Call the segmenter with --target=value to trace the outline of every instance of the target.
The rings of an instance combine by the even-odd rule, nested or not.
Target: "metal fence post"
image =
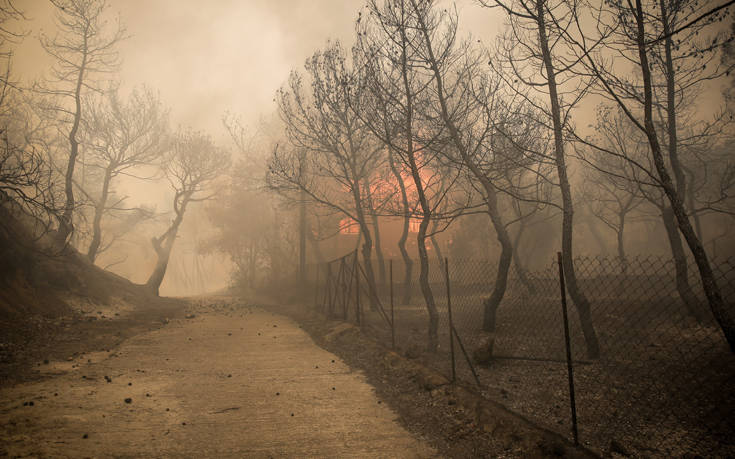
[[[355,259],[353,266],[353,273],[355,281],[355,285],[356,317],[356,321],[358,326],[362,326],[361,315],[360,294],[360,290],[359,275],[358,266],[359,262],[356,254]]]
[[[393,276],[393,260],[392,257],[389,261],[390,281],[390,295],[391,317],[391,335],[392,349],[395,349],[395,331],[394,308],[394,299]]]
[[[456,382],[456,368],[454,346],[454,329],[452,315],[451,300],[450,285],[448,265],[448,258],[445,257],[444,268],[445,266],[445,276],[447,299],[448,316],[449,324],[450,353],[451,357],[452,382]]]
[[[575,445],[579,445],[575,396],[572,359],[570,341],[568,319],[566,296],[564,272],[563,267],[563,260],[561,252],[557,252],[562,307],[564,330],[565,337],[566,355],[568,374],[569,388],[573,438]]]

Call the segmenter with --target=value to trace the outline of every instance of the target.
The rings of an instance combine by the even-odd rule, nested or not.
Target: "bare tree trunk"
[[[432,223],[430,241],[432,245],[433,250],[435,251],[435,255],[437,260],[442,273],[444,269],[444,258],[442,253],[441,248],[436,238],[435,232],[438,226],[438,220],[434,219],[433,218]]]
[[[384,256],[382,251],[380,234],[379,219],[378,215],[373,215],[372,219],[374,236],[375,236],[375,250],[378,263],[379,276],[381,285],[384,286],[386,285],[386,274],[385,261]]]
[[[667,170],[658,140],[653,120],[652,111],[653,98],[651,77],[646,47],[643,14],[640,0],[636,0],[637,43],[644,86],[644,105],[645,129],[651,149],[651,154],[664,191],[671,205],[671,209],[678,223],[679,228],[687,243],[698,267],[704,290],[714,316],[721,328],[732,351],[735,352],[735,318],[726,306],[703,246],[697,237],[690,222],[682,201]]]
[[[416,161],[413,139],[413,100],[411,88],[408,78],[408,66],[406,50],[407,37],[405,28],[401,27],[400,30],[402,42],[401,65],[402,79],[406,96],[406,114],[405,127],[407,139],[407,154],[410,170],[416,189],[422,213],[422,218],[417,236],[417,243],[420,267],[419,282],[429,316],[428,337],[428,352],[436,352],[438,345],[438,313],[434,297],[428,280],[429,272],[428,256],[426,248],[426,234],[431,218],[431,207],[426,197],[424,187]],[[414,9],[418,12],[418,8],[412,0]]]
[[[299,285],[303,287],[306,277],[306,234],[307,230],[306,207],[306,194],[302,189],[299,207],[299,250],[298,281]]]
[[[562,198],[563,213],[562,228],[562,240],[563,268],[567,289],[576,307],[587,348],[587,354],[589,358],[598,358],[600,354],[599,343],[593,324],[591,316],[591,307],[589,302],[578,286],[573,260],[573,202],[566,168],[561,117],[555,73],[553,65],[546,32],[545,15],[545,0],[537,0],[537,22],[539,30],[539,42],[546,72],[552,116],[555,146],[555,159]]]
[[[617,250],[619,261],[621,265],[621,271],[623,274],[627,273],[628,262],[626,257],[624,240],[625,218],[626,213],[622,212],[619,215],[619,223],[618,228],[616,232],[617,240]]]
[[[105,171],[101,193],[101,195],[95,207],[95,212],[93,220],[93,234],[88,251],[87,255],[90,261],[94,264],[101,242],[101,221],[104,213],[109,191],[109,187],[111,180],[111,175],[113,166],[109,165]]]
[[[386,274],[385,263],[380,240],[379,218],[376,214],[372,197],[372,194],[370,190],[368,181],[366,179],[365,184],[365,191],[368,204],[369,204],[373,229],[375,251],[378,263],[378,271],[381,286],[386,286]]]
[[[512,243],[513,259],[519,279],[524,286],[528,291],[532,295],[536,293],[536,289],[528,278],[527,272],[520,258],[520,255],[518,249],[522,235],[525,229],[525,221],[522,217],[519,221],[519,227]]]
[[[159,295],[160,286],[165,276],[173,246],[182,218],[178,217],[162,237],[158,238],[152,238],[152,244],[157,256],[157,261],[153,271],[148,280],[146,285],[155,295]]]
[[[362,248],[362,254],[365,273],[367,280],[371,308],[377,309],[378,301],[374,271],[372,265],[372,253],[373,243],[369,228],[366,222],[364,211],[362,207],[362,200],[358,181],[353,188],[353,197],[356,204],[356,214],[360,228],[360,234],[363,241]],[[360,237],[358,237],[358,245],[360,241]]]
[[[64,247],[69,236],[74,231],[73,220],[73,214],[75,206],[75,200],[73,190],[73,178],[76,161],[79,149],[79,143],[76,137],[81,121],[82,112],[81,103],[81,95],[86,67],[87,57],[86,48],[83,53],[82,60],[79,69],[74,96],[75,104],[75,109],[72,127],[69,133],[68,138],[70,146],[70,151],[65,178],[65,200],[64,211],[60,218],[58,232],[56,238],[56,242],[59,247]]]
[[[430,209],[429,213],[424,215],[420,224],[417,236],[417,241],[420,267],[419,280],[420,287],[424,297],[429,315],[428,342],[428,350],[431,352],[436,352],[438,345],[438,314],[433,294],[429,282],[429,266],[428,255],[426,247],[426,233],[430,219]],[[426,201],[425,196],[423,201]]]
[[[675,281],[678,294],[685,305],[690,314],[700,322],[705,319],[699,307],[699,302],[690,285],[688,271],[688,261],[681,240],[679,232],[673,212],[670,207],[666,206],[662,209],[662,218],[673,257],[675,270]]]
[[[496,324],[496,313],[505,293],[508,274],[512,258],[512,248],[508,234],[497,207],[497,197],[495,189],[489,179],[469,157],[467,150],[456,127],[449,114],[449,110],[444,92],[443,81],[433,49],[427,25],[416,4],[415,0],[410,0],[417,15],[426,47],[430,65],[433,71],[443,120],[447,127],[455,147],[459,152],[464,162],[483,186],[489,216],[495,229],[497,237],[501,245],[501,253],[499,258],[495,284],[490,297],[484,301],[483,329],[489,332],[494,332]]]
[[[317,265],[321,266],[324,262],[324,259],[319,241],[315,236],[312,231],[308,231],[307,236],[312,248],[312,250],[316,259]]]
[[[251,289],[255,287],[256,275],[256,250],[255,246],[256,246],[255,242],[251,240],[250,244],[250,248],[248,256],[248,269],[249,285]]]
[[[411,286],[413,262],[406,248],[406,244],[408,236],[410,221],[410,209],[406,189],[401,175],[396,167],[392,151],[388,151],[388,156],[390,168],[398,184],[401,196],[401,200],[403,208],[403,222],[401,235],[398,241],[398,245],[404,264],[404,276],[402,304],[409,304],[411,299],[411,294],[412,286]]]

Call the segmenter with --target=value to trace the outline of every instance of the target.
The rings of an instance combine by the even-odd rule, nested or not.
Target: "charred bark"
[[[721,328],[730,347],[731,351],[735,352],[735,318],[726,306],[719,287],[716,281],[706,253],[701,242],[696,235],[683,205],[682,196],[679,196],[665,163],[654,125],[652,112],[653,98],[651,77],[646,47],[643,12],[640,0],[635,1],[635,13],[637,25],[637,34],[636,38],[644,86],[644,113],[645,129],[655,167],[665,194],[671,205],[671,209],[676,219],[680,231],[687,243],[698,267],[704,290],[713,314]]]
[[[95,211],[93,219],[93,232],[92,239],[88,248],[87,256],[92,263],[94,263],[101,243],[101,235],[102,231],[101,226],[102,217],[106,209],[106,204],[109,193],[109,188],[112,176],[113,165],[108,165],[105,171],[101,193],[101,195],[95,207]]]
[[[562,240],[563,268],[567,289],[576,307],[585,340],[588,358],[598,358],[600,354],[599,343],[593,324],[591,314],[591,307],[589,301],[579,288],[573,262],[573,203],[570,184],[568,179],[565,158],[561,116],[555,70],[553,64],[547,36],[545,18],[545,0],[537,0],[536,9],[540,48],[547,79],[553,126],[555,160],[562,199],[563,216],[562,223]]]

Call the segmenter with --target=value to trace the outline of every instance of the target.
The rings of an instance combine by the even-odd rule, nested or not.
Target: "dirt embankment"
[[[72,359],[82,353],[110,349],[126,338],[161,324],[183,311],[183,303],[178,300],[164,299],[154,296],[144,287],[97,267],[73,248],[53,249],[48,242],[50,235],[39,238],[32,237],[24,224],[4,205],[0,205],[0,328],[0,387],[34,378],[46,361]]]

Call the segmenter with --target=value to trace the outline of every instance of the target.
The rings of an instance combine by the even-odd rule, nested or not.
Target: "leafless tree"
[[[567,289],[577,309],[587,348],[589,358],[597,358],[600,353],[599,344],[592,320],[590,303],[578,286],[573,260],[574,204],[572,190],[568,174],[566,144],[564,131],[568,124],[571,110],[586,93],[588,85],[586,80],[577,78],[573,70],[575,62],[564,47],[566,43],[561,39],[567,28],[572,27],[578,3],[555,0],[496,0],[492,2],[481,0],[484,5],[499,8],[506,13],[509,25],[505,40],[501,42],[501,51],[504,61],[493,63],[499,68],[503,62],[506,66],[498,71],[508,79],[519,80],[536,91],[537,97],[530,99],[545,116],[547,125],[553,134],[553,159],[556,166],[556,178],[561,196],[562,220],[562,243],[563,265]]]
[[[384,2],[372,1],[368,3],[368,18],[358,20],[358,43],[361,83],[366,88],[365,97],[366,110],[360,113],[373,134],[389,149],[389,161],[397,181],[402,182],[403,178],[395,159],[399,158],[409,173],[418,203],[417,210],[421,220],[417,234],[417,244],[419,260],[419,283],[429,315],[428,344],[429,351],[436,351],[438,344],[438,314],[433,292],[429,283],[429,262],[426,241],[429,228],[435,210],[442,199],[430,200],[427,179],[438,136],[434,133],[420,132],[426,125],[418,106],[427,100],[426,93],[433,74],[420,67],[423,62],[418,60],[423,38],[418,31],[417,15],[406,0],[395,2]],[[404,224],[408,208],[406,199],[403,204]],[[417,14],[427,14],[429,8],[427,4],[425,9]],[[407,264],[407,273],[411,265]]]
[[[118,54],[116,48],[119,42],[125,38],[125,30],[118,19],[110,31],[104,16],[107,6],[105,0],[50,0],[56,10],[55,22],[58,30],[56,35],[52,38],[44,34],[40,36],[41,45],[48,55],[54,59],[55,63],[50,76],[44,83],[36,85],[35,90],[53,99],[49,106],[55,119],[60,122],[60,129],[68,139],[68,155],[65,155],[65,170],[64,179],[65,201],[64,210],[59,219],[57,242],[60,246],[65,244],[74,230],[73,213],[75,209],[74,181],[74,172],[79,152],[79,131],[83,117],[83,97],[87,92],[103,90],[105,76],[116,70],[119,64]]]
[[[86,114],[83,123],[83,143],[89,152],[87,166],[100,170],[102,177],[100,192],[86,192],[93,202],[94,210],[91,241],[86,255],[94,263],[103,239],[102,222],[104,215],[111,212],[130,210],[124,208],[125,197],[121,197],[110,204],[109,199],[113,189],[113,181],[120,176],[141,177],[134,175],[144,166],[152,166],[161,160],[168,147],[167,136],[167,111],[156,94],[148,88],[132,91],[127,100],[121,100],[117,90],[109,91],[101,98],[87,98],[84,107]]]
[[[668,236],[673,250],[681,233],[684,238],[696,263],[709,304],[731,347],[735,351],[735,318],[726,307],[703,245],[690,220],[690,213],[686,208],[687,182],[680,149],[682,128],[678,118],[687,92],[696,90],[704,82],[720,76],[728,71],[717,65],[721,62],[711,54],[723,41],[716,35],[702,33],[717,16],[698,13],[710,7],[696,2],[668,2],[664,0],[644,4],[641,0],[606,4],[601,8],[590,9],[594,26],[590,31],[582,27],[578,12],[572,21],[576,26],[575,33],[565,32],[562,39],[571,44],[579,62],[583,63],[587,72],[596,79],[598,91],[621,109],[637,129],[644,134],[649,145],[650,168],[645,164],[639,165],[649,180],[661,190],[667,202],[664,217]],[[679,276],[686,262],[675,255]],[[697,39],[696,35],[706,35],[705,41]],[[706,18],[702,22],[692,21],[691,18]],[[631,77],[630,66],[639,77]],[[617,62],[625,62],[629,65],[612,66]]]
[[[149,289],[157,294],[164,278],[173,246],[188,205],[192,203],[199,202],[211,199],[214,195],[210,188],[211,183],[225,172],[230,163],[229,152],[216,146],[208,135],[201,132],[191,131],[180,131],[175,136],[172,142],[170,151],[165,159],[163,166],[166,177],[175,192],[173,200],[174,218],[166,231],[158,237],[152,237],[152,244],[157,255],[157,262],[146,284]]]
[[[318,205],[335,210],[358,224],[362,237],[362,253],[372,305],[376,303],[375,278],[372,266],[373,239],[366,204],[365,182],[383,159],[380,148],[357,114],[360,109],[354,72],[340,43],[331,43],[322,51],[317,52],[306,62],[309,90],[305,91],[302,76],[296,72],[292,72],[287,86],[278,91],[277,98],[280,115],[286,126],[286,134],[291,147],[282,144],[275,148],[269,164],[269,186],[281,192],[304,192],[309,199]]]
[[[584,170],[584,183],[582,190],[592,214],[602,223],[616,234],[617,253],[624,274],[626,270],[627,260],[625,248],[625,230],[628,217],[646,201],[647,194],[644,190],[645,186],[633,165],[620,157],[603,154],[597,150],[591,149],[588,157],[582,153],[581,158],[590,165]],[[608,106],[601,106],[598,110],[596,128],[596,143],[618,152],[624,157],[639,159],[645,157],[643,139],[622,112],[613,110]]]

